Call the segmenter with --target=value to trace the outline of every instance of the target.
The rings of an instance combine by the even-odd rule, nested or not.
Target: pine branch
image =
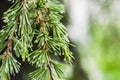
[[[19,19],[21,16],[22,9],[20,0],[17,0],[14,4],[8,11],[4,13],[5,17],[4,15],[4,22],[8,23],[7,24],[3,29],[3,30],[0,31],[1,34],[0,35],[1,44],[2,44],[4,44],[4,46],[6,46],[2,48],[1,49],[1,51],[4,50],[5,47],[6,47],[6,50],[4,52],[1,56],[2,56],[2,66],[0,68],[0,79],[3,80],[10,80],[10,74],[15,75],[15,73],[18,73],[20,69],[20,64],[14,57],[12,53],[12,51],[13,45],[12,45],[18,37],[17,38],[19,31],[17,31],[18,29],[18,27],[21,21]],[[16,55],[18,56],[18,54],[16,51]],[[1,46],[0,44],[0,48],[2,46],[2,45]],[[16,47],[18,47],[17,45]],[[2,76],[3,75],[5,76]],[[7,76],[9,77],[6,77]]]
[[[55,61],[51,56],[51,54],[55,56],[53,57],[60,56],[64,56],[64,59],[65,61],[70,63],[71,62],[73,57],[71,52],[69,49],[69,41],[67,37],[67,31],[65,27],[60,21],[62,19],[62,15],[61,15],[64,11],[63,5],[62,5],[56,0],[16,0],[13,5],[8,11],[4,13],[4,22],[8,24],[3,28],[4,29],[0,31],[0,42],[1,40],[0,47],[0,52],[5,49],[5,50],[4,54],[0,55],[0,60],[2,60],[2,65],[0,69],[0,79],[3,80],[10,80],[10,75],[14,75],[19,72],[21,64],[15,59],[12,53],[12,48],[15,52],[15,56],[18,57],[16,58],[21,57],[24,62],[27,58],[30,64],[35,65],[38,69],[37,70],[30,73],[30,77],[34,80],[53,80],[65,78],[63,76],[64,72],[62,66],[64,66],[60,63],[56,63],[56,59]],[[34,44],[35,42],[37,45],[37,47],[34,51],[32,48]],[[34,40],[33,41],[33,36],[36,39]],[[4,75],[3,79],[2,76],[2,75]],[[34,41],[34,43],[31,42]]]
[[[43,50],[45,50],[47,55],[48,61],[47,65],[50,75],[50,80],[54,80],[52,74],[51,63],[51,59],[48,52],[48,46],[46,41],[44,41]],[[35,10],[39,20],[40,26],[40,28],[43,32],[44,34],[44,24],[43,26],[44,22],[46,22],[41,16],[37,10]]]

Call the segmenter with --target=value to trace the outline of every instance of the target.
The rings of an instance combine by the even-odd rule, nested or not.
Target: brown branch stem
[[[12,41],[14,38],[14,36],[11,36],[6,43],[7,44],[7,48],[3,56],[4,56],[5,60],[6,58],[9,54],[10,50],[12,46]]]

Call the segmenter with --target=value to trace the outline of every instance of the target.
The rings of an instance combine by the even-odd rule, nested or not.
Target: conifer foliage
[[[0,67],[0,80],[10,80],[10,75],[14,75],[18,73],[19,73],[21,64],[17,59],[18,58],[22,58],[23,61],[27,61],[37,69],[29,74],[32,80],[59,80],[64,78],[64,71],[61,69],[65,66],[59,62],[52,57],[54,54],[54,57],[60,56],[64,57],[64,61],[69,63],[70,62],[71,62],[73,57],[70,50],[69,49],[69,41],[67,37],[67,33],[66,29],[62,23],[59,21],[62,19],[62,15],[60,14],[64,13],[64,9],[63,5],[60,4],[58,0],[12,0],[13,4],[4,14],[4,18],[3,16],[4,21],[6,24],[0,32],[0,54],[1,52],[0,59],[2,63]],[[35,43],[36,46],[37,44],[37,48],[33,49]]]

